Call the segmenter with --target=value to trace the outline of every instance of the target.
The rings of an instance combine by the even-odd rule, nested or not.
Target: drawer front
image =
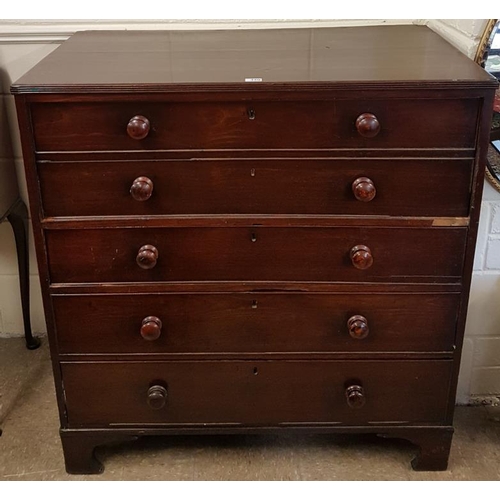
[[[445,420],[452,366],[452,361],[413,361],[278,361],[212,362],[62,363],[62,369],[69,425],[73,427],[84,426],[104,426],[108,424],[153,424],[202,426],[216,424],[273,426],[300,423],[322,423],[345,425],[383,425],[389,423],[437,424]],[[361,408],[348,406],[346,388],[351,388],[350,404],[364,404]],[[362,386],[360,397],[352,394],[352,386]],[[164,391],[150,388],[155,385],[166,388],[166,397]],[[158,406],[154,410],[149,404]]]
[[[464,216],[468,214],[473,160],[394,160],[309,160],[291,159],[287,160],[211,160],[42,163],[38,169],[45,216],[100,216],[186,214],[332,214],[355,215],[428,216]],[[369,202],[363,201],[374,196]]]
[[[183,149],[290,149],[335,148],[471,148],[475,146],[479,99],[419,99],[413,96],[409,99],[359,99],[357,95],[354,100],[305,101],[256,101],[190,102],[141,102],[137,100],[128,102],[76,103],[33,103],[31,108],[36,151],[176,150]],[[376,116],[380,130],[376,137],[363,137],[358,131],[356,124],[358,117],[366,112]],[[149,125],[142,121],[141,133],[147,132],[147,136],[140,140],[129,137],[127,130],[131,119],[137,116],[147,118]]]
[[[334,228],[267,228],[174,228],[71,230],[53,230],[46,233],[49,265],[52,282],[82,283],[87,282],[213,281],[294,281],[405,282],[410,281],[425,282],[446,281],[457,282],[461,277],[467,228],[368,228],[364,227]],[[356,268],[354,262],[365,269]]]
[[[213,293],[206,294],[117,295],[53,296],[53,301],[59,352],[70,354],[101,353],[163,353],[174,354],[302,352],[357,352],[452,351],[460,296],[456,294],[283,294],[240,293],[236,294]]]

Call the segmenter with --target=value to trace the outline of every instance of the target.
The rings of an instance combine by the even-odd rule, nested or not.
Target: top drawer
[[[248,149],[329,149],[341,148],[370,149],[405,148],[474,148],[477,124],[478,99],[409,99],[361,100],[300,101],[262,101],[184,102],[167,101],[157,102],[60,102],[33,103],[31,109],[36,151],[107,151],[130,150]],[[136,116],[147,118],[142,120],[130,121]],[[137,136],[143,138],[132,138],[129,133]]]

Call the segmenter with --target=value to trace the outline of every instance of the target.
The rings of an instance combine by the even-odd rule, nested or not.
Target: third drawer
[[[247,281],[387,282],[461,282],[467,228],[393,228],[347,227],[334,228],[306,227],[289,228],[259,227],[193,228],[143,228],[52,230],[46,232],[49,265],[52,283],[140,282]]]
[[[55,316],[59,351],[63,354],[112,354],[129,353],[174,354],[304,352],[358,352],[453,351],[460,295],[451,293],[417,293],[411,294],[383,293],[373,294],[351,293],[202,293],[196,294],[166,293],[160,294],[86,295],[82,296],[60,295],[52,297]]]

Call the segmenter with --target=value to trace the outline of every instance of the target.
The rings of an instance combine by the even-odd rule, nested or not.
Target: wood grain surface
[[[112,424],[149,424],[193,426],[203,427],[211,424],[273,426],[298,424],[381,425],[391,423],[436,424],[445,418],[452,363],[448,361],[335,361],[285,361],[215,362],[201,362],[79,363],[61,363],[67,397],[68,420],[72,427],[108,426]],[[353,409],[347,403],[345,391],[354,382],[364,387],[366,403],[361,409]],[[157,411],[148,406],[148,390],[153,385],[160,385],[166,388],[168,394],[165,406]]]
[[[464,248],[467,232],[465,228],[328,228],[249,228],[192,228],[69,230],[48,231],[46,235],[51,279],[53,283],[123,282],[228,281],[296,281],[355,282],[360,283],[373,281],[392,282],[460,282],[463,268]],[[350,250],[358,244],[370,247],[374,264],[368,269],[356,269],[351,261]],[[157,248],[158,254],[154,267],[145,270],[136,263],[138,252],[145,244]]]
[[[372,216],[438,216],[459,217],[468,215],[470,186],[473,164],[471,160],[443,159],[422,160],[410,159],[326,159],[291,159],[201,160],[82,162],[54,162],[39,164],[38,168],[44,213],[46,217],[63,217],[168,215],[279,214],[318,214]],[[356,200],[352,185],[356,178],[369,177],[376,187],[376,195],[369,203]],[[144,176],[149,179],[153,187],[149,198],[140,203],[129,193],[135,180]]]
[[[421,447],[415,469],[443,470],[447,466],[452,434],[453,412],[469,295],[494,90],[498,82],[430,29],[420,26],[190,32],[78,32],[14,84],[36,248],[56,386],[67,472],[95,473],[103,470],[92,454],[96,445],[149,433],[271,432],[289,429],[319,432],[378,432],[407,439]]]
[[[59,352],[66,354],[104,354],[135,353],[201,355],[207,353],[224,357],[237,356],[241,353],[253,353],[260,356],[270,353],[301,353],[358,352],[380,353],[389,352],[452,352],[454,346],[459,294],[375,294],[237,293],[170,294],[56,296],[52,297],[57,327]],[[349,334],[348,319],[355,315],[362,315],[368,320],[369,334],[362,340],[353,339]],[[162,321],[161,333],[155,341],[145,341],[141,335],[141,326],[144,318],[154,316]]]
[[[415,93],[399,99],[381,99],[373,93],[351,94],[351,99],[308,100],[306,95],[295,93],[295,100],[289,102],[278,100],[254,101],[251,95],[239,94],[230,96],[220,95],[219,100],[207,102],[185,102],[169,101],[151,102],[138,100],[111,103],[101,96],[101,102],[34,103],[31,107],[36,151],[92,151],[214,149],[288,149],[355,148],[360,149],[403,148],[469,148],[475,146],[475,127],[480,101],[476,99],[422,99]],[[368,111],[375,114],[380,122],[381,131],[374,137],[363,137],[356,128],[356,118]],[[138,113],[147,117],[151,125],[150,133],[142,141],[131,138],[127,132],[128,121]],[[250,111],[256,116],[250,119]]]
[[[494,79],[438,35],[425,26],[377,26],[371,27],[209,31],[124,31],[118,32],[94,31],[77,33],[16,82],[13,86],[13,92],[67,92],[85,90],[85,92],[130,91],[140,86],[151,91],[164,91],[177,86],[191,84],[195,89],[206,88],[215,85],[248,89],[249,87],[272,88],[277,84],[300,85],[317,82],[333,85],[337,83],[353,84],[359,81],[365,88],[367,84],[420,85],[436,86],[436,82],[458,86],[464,83],[471,86],[495,86]],[[248,78],[257,78],[263,81],[244,82]]]

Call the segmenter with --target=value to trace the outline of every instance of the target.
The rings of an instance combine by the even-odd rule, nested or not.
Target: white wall
[[[481,210],[480,225],[476,253],[463,352],[458,395],[458,401],[465,403],[470,400],[470,395],[476,402],[495,400],[495,396],[500,398],[500,193],[496,191],[486,181]]]
[[[7,112],[10,125],[7,130],[0,129],[0,137],[7,143],[0,147],[0,161],[15,163],[23,198],[27,199],[13,99],[8,93],[10,84],[55,48],[74,31],[88,29],[207,29],[222,28],[247,29],[258,28],[361,25],[376,24],[427,24],[472,58],[487,20],[414,20],[307,20],[290,22],[277,20],[257,21],[239,20],[183,21],[142,21],[133,23],[118,21],[0,21],[0,112]],[[467,326],[457,400],[462,404],[500,395],[500,309],[498,305],[500,297],[500,194],[487,184],[485,190]],[[22,335],[22,322],[17,279],[17,264],[14,244],[9,224],[0,224],[0,337]],[[45,332],[45,326],[33,247],[31,251],[32,321],[35,332]]]
[[[3,39],[0,43],[0,118],[0,122],[7,125],[0,127],[0,160],[6,169],[9,165],[17,170],[17,175],[22,197],[27,202],[26,184],[24,178],[21,149],[13,96],[9,95],[9,84],[23,74],[46,55],[56,48],[57,44],[30,44],[6,43]],[[0,225],[0,337],[18,336],[23,334],[22,311],[20,301],[19,281],[17,263],[17,257],[13,235],[10,224],[6,222]],[[46,328],[43,313],[40,287],[38,279],[35,254],[33,244],[33,238],[30,237],[30,277],[31,315],[33,331],[37,333],[45,332]]]
[[[479,19],[461,19],[457,20],[448,19],[444,20],[426,20],[425,24],[438,33],[463,52],[470,58],[474,58],[479,41],[488,21]]]

